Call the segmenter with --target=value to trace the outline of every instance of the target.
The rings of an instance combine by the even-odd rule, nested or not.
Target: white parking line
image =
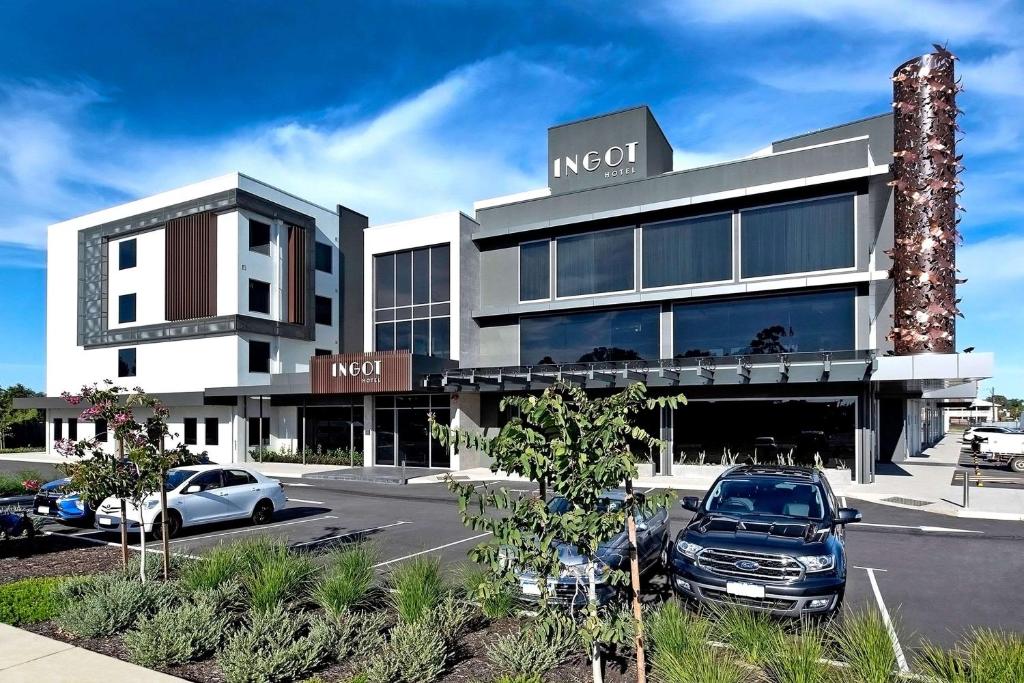
[[[840,496],[840,501],[843,508],[848,507],[847,500],[845,496]]]
[[[906,674],[910,671],[892,621],[883,600],[874,572],[879,571],[884,572],[888,570],[865,567],[855,567],[866,571],[874,593],[883,621],[887,628],[897,661],[901,673]]]
[[[373,568],[379,568],[425,554],[433,552],[491,535],[490,532],[487,532],[460,540],[404,556],[376,564]]]
[[[320,539],[299,543],[292,546],[294,548],[322,543],[333,540],[356,536],[384,529],[412,523],[407,521],[396,521],[398,522],[366,529],[348,532],[347,533]]]
[[[856,526],[864,526],[886,528],[893,528],[917,530],[928,532],[948,532],[965,533],[984,534],[984,531],[952,528],[933,526],[915,526],[892,524],[873,523],[861,522]]]
[[[314,485],[303,483],[298,483],[282,482],[284,486],[301,487],[311,487]]]
[[[229,535],[269,529],[279,527],[337,518],[337,516],[331,515],[324,515],[296,520],[288,522],[284,522],[273,524],[255,526],[218,533],[172,539],[169,543],[177,543],[201,540]]]
[[[308,500],[297,498],[288,498],[288,502],[295,502],[302,503],[320,505],[325,504],[321,501]]]
[[[43,531],[42,535],[56,535],[85,541],[90,543],[115,547],[121,547],[121,543],[91,538],[83,534],[72,534],[60,532],[55,532]],[[162,553],[161,547],[153,547],[147,542],[146,549],[147,552],[153,552]],[[178,552],[174,555],[194,559],[200,559],[199,556]],[[142,549],[136,545],[129,545],[128,548],[139,553]]]

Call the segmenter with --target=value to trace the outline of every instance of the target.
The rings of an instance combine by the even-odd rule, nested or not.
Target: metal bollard
[[[969,507],[970,494],[969,471],[964,470],[963,475],[963,508],[966,509]]]

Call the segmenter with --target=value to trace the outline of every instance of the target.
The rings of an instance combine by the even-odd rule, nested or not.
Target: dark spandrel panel
[[[716,356],[846,350],[855,348],[854,290],[846,289],[784,296],[770,296],[702,303],[676,304],[673,308],[674,357]]]
[[[556,265],[557,274],[556,293],[561,297],[630,290],[634,288],[634,229],[630,227],[559,238],[556,243],[557,252]]]
[[[727,213],[644,226],[642,230],[642,260],[643,287],[648,288],[727,280],[732,279],[732,214]]]
[[[845,268],[854,266],[854,203],[852,194],[746,210],[741,212],[741,275],[745,278]]]
[[[434,303],[446,302],[450,300],[450,245],[443,245],[430,248],[431,264],[431,292],[430,301]]]
[[[395,301],[397,306],[407,306],[411,304],[412,300],[412,255],[410,251],[395,253]]]
[[[333,325],[333,300],[328,297],[317,296],[314,297],[315,305],[315,320],[316,324],[325,325]]]
[[[450,311],[450,303],[444,303],[442,304],[435,304],[431,305],[430,310],[432,316],[445,316],[449,315]]]
[[[430,248],[417,249],[413,251],[413,304],[419,304],[429,303],[430,277]]]
[[[374,257],[375,297],[374,304],[375,308],[393,307],[395,303],[395,254]]]
[[[327,273],[332,273],[333,269],[333,258],[331,245],[318,242],[315,245],[315,270]]]
[[[418,305],[412,307],[412,318],[426,318],[430,316],[430,305]]]
[[[447,316],[442,318],[435,318],[431,320],[431,342],[430,355],[441,358],[450,358],[450,320]]]
[[[395,332],[394,323],[378,323],[375,327],[375,351],[390,351],[395,349]]]
[[[525,365],[640,360],[657,360],[660,356],[660,307],[642,308],[520,318],[520,362]]]
[[[533,242],[520,245],[519,264],[519,280],[520,292],[519,297],[522,301],[546,299],[550,298],[550,242],[546,240],[541,242]]]
[[[394,319],[395,309],[385,309],[383,310],[379,310],[375,312],[375,321],[380,322],[385,321],[389,321]]]

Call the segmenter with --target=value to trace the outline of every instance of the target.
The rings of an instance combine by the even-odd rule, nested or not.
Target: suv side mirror
[[[187,487],[182,493],[189,494],[197,493],[202,491],[202,486],[193,484]]]
[[[686,496],[682,498],[681,505],[682,509],[688,510],[694,512],[698,512],[700,505],[700,498],[695,496]]]
[[[862,521],[862,515],[858,510],[850,508],[839,508],[835,520],[837,524],[844,524],[854,523]]]

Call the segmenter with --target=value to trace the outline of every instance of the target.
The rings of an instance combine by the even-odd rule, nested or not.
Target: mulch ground
[[[82,575],[109,571],[121,567],[121,552],[119,547],[96,545],[64,536],[48,535],[38,535],[34,539],[16,538],[0,542],[0,583],[6,583],[29,577]]]

